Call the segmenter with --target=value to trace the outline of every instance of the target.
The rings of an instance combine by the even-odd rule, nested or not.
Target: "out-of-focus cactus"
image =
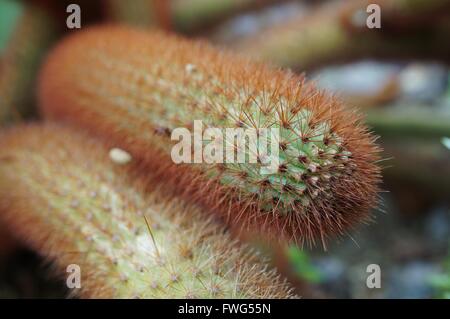
[[[74,291],[83,297],[140,298],[286,298],[291,296],[289,287],[254,253],[233,241],[223,226],[195,206],[189,205],[170,195],[168,189],[156,184],[149,184],[149,173],[143,183],[142,178],[131,177],[128,166],[102,144],[81,133],[54,125],[39,126],[34,125],[17,127],[0,134],[2,145],[0,152],[0,208],[2,221],[40,253],[55,261],[58,267],[64,270],[70,265],[80,266],[80,288]]]

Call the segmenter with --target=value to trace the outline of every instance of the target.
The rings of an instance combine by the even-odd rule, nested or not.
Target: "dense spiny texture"
[[[25,115],[28,115],[31,111],[34,95],[34,82],[38,68],[44,52],[49,46],[54,37],[55,32],[54,25],[49,21],[49,17],[43,12],[34,6],[27,6],[23,7],[20,3],[0,1],[0,12],[5,5],[17,7],[18,13],[16,19],[12,20],[11,32],[8,36],[4,49],[0,48],[1,53],[0,60],[0,124],[6,123]],[[5,10],[5,14],[10,12]]]
[[[217,50],[203,43],[189,41],[159,33],[147,33],[120,27],[101,27],[82,32],[64,41],[50,56],[41,76],[40,99],[41,106],[46,118],[70,121],[102,135],[130,152],[143,163],[142,173],[151,170],[190,198],[198,201],[228,218],[231,225],[238,225],[243,230],[251,229],[272,237],[313,243],[318,236],[323,242],[329,234],[341,234],[352,225],[367,219],[369,209],[375,204],[379,171],[376,164],[378,150],[373,143],[373,139],[354,112],[346,111],[339,101],[316,89],[302,78],[290,73],[278,71]],[[280,133],[279,148],[279,167],[271,174],[261,174],[268,163],[257,146],[257,163],[226,164],[174,164],[170,156],[173,143],[170,138],[173,129],[179,127],[192,129],[194,120],[202,120],[205,128],[277,128]],[[248,146],[246,159],[252,150]]]
[[[190,206],[175,198],[169,198],[163,189],[146,186],[145,193],[137,180],[130,181],[126,166],[119,165],[108,157],[108,150],[102,145],[77,132],[51,125],[18,127],[0,135],[2,146],[0,150],[0,211],[4,212],[1,217],[15,232],[25,239],[37,250],[55,260],[62,269],[75,262],[81,267],[81,296],[87,297],[144,298],[224,298],[285,298],[291,296],[287,285],[281,281],[274,271],[269,270],[256,254],[249,252],[232,240],[224,229],[194,206]]]

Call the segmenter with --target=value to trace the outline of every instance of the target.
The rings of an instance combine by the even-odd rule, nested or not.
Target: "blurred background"
[[[68,28],[66,7],[71,3],[78,4],[81,10],[81,29],[93,24],[111,22],[124,23],[143,28],[158,28],[211,42],[218,46],[300,73],[304,73],[319,86],[340,96],[351,106],[366,114],[367,123],[376,134],[383,149],[383,191],[379,207],[374,213],[374,221],[347,236],[330,243],[328,247],[306,248],[288,247],[281,251],[265,250],[273,262],[295,286],[298,294],[306,298],[450,298],[450,69],[450,0],[232,0],[89,0],[84,1],[48,0],[0,0],[0,126],[4,127],[36,117],[36,76],[43,58],[53,44],[66,34],[79,30]],[[33,298],[66,297],[68,293],[63,283],[54,278],[51,265],[24,246],[0,223],[0,298]],[[381,288],[368,289],[366,267],[375,263],[381,268]]]

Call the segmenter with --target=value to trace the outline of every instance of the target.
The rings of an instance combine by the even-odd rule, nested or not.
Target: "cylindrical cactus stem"
[[[80,288],[76,291],[81,297],[138,298],[260,298],[285,298],[291,296],[289,286],[255,254],[233,240],[223,226],[204,214],[199,208],[167,195],[167,190],[158,186],[150,187],[146,180],[145,193],[141,182],[128,174],[131,163],[125,164],[102,144],[81,133],[54,125],[39,126],[32,125],[14,128],[0,134],[2,145],[0,152],[0,218],[18,235],[23,238],[38,251],[56,262],[59,267],[65,270],[69,265],[76,264],[81,269]]]
[[[32,113],[33,102],[35,97],[35,79],[41,61],[45,51],[50,45],[56,34],[55,26],[47,14],[35,6],[26,4],[19,1],[4,0],[0,0],[0,18],[2,21],[0,35],[0,125],[15,120],[19,119]]]
[[[229,224],[273,238],[313,243],[318,237],[323,243],[330,234],[341,234],[359,222],[368,220],[369,210],[376,202],[379,178],[378,149],[374,144],[374,138],[362,124],[358,114],[345,109],[340,101],[318,90],[301,77],[274,69],[218,50],[201,42],[193,42],[156,32],[149,33],[122,27],[106,26],[83,31],[67,39],[50,55],[41,75],[40,88],[40,104],[45,117],[74,123],[108,139],[127,150],[142,162],[142,174],[151,171],[188,198],[199,202],[228,219]],[[204,135],[189,149],[180,152],[195,164],[181,163],[171,155],[178,155],[181,142],[191,141],[191,136],[182,139],[177,133],[206,133],[208,129],[227,129],[221,141],[219,133],[213,137],[223,154],[212,160],[205,150],[213,144]],[[230,129],[254,136],[237,142],[229,137]],[[244,155],[244,162],[235,156]],[[231,149],[230,158],[226,153]]]

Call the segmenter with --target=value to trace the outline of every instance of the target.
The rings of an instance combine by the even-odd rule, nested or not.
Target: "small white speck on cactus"
[[[132,157],[129,153],[122,149],[118,148],[112,148],[109,153],[110,159],[115,163],[120,165],[124,165],[129,163],[132,159]]]

